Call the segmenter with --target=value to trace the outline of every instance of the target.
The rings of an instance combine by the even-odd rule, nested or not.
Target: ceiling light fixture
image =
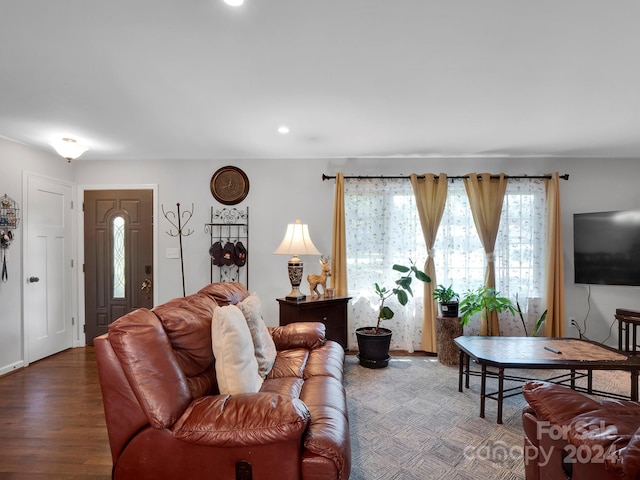
[[[278,132],[279,133],[284,135],[289,133],[290,131],[289,127],[284,125],[280,126],[279,126],[277,130]]]
[[[241,6],[244,2],[244,0],[224,0],[224,1],[227,5],[236,7],[237,6]]]
[[[55,140],[49,144],[56,150],[56,152],[64,158],[70,163],[72,160],[77,158],[81,155],[89,148],[80,144],[75,140],[71,138],[61,138],[63,139]]]

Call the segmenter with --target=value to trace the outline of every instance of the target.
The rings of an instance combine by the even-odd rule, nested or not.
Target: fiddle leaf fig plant
[[[396,271],[405,274],[396,280],[393,288],[388,288],[375,283],[375,291],[380,300],[380,303],[376,325],[372,333],[377,334],[382,320],[387,320],[393,318],[395,312],[387,305],[385,305],[386,300],[394,295],[403,307],[408,303],[409,295],[413,296],[412,284],[413,278],[426,283],[431,281],[430,277],[420,269],[415,266],[414,262],[410,260],[410,266],[395,264],[391,267]]]

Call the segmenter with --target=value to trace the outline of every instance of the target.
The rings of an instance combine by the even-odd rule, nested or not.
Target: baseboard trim
[[[21,360],[12,364],[10,364],[1,368],[0,369],[0,377],[14,372],[24,367],[25,365],[24,361]]]

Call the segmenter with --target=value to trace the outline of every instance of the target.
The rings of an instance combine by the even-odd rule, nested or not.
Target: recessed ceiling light
[[[241,6],[244,2],[244,0],[224,0],[227,5],[232,6]]]
[[[279,126],[277,131],[281,134],[288,134],[290,131],[289,127],[284,125],[280,126]]]

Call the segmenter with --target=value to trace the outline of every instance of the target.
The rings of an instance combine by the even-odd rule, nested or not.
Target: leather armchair
[[[529,382],[523,386],[523,394],[528,403],[521,414],[525,433],[524,450],[526,480],[570,480],[640,479],[640,402],[607,399],[596,400],[564,386],[543,382]]]

